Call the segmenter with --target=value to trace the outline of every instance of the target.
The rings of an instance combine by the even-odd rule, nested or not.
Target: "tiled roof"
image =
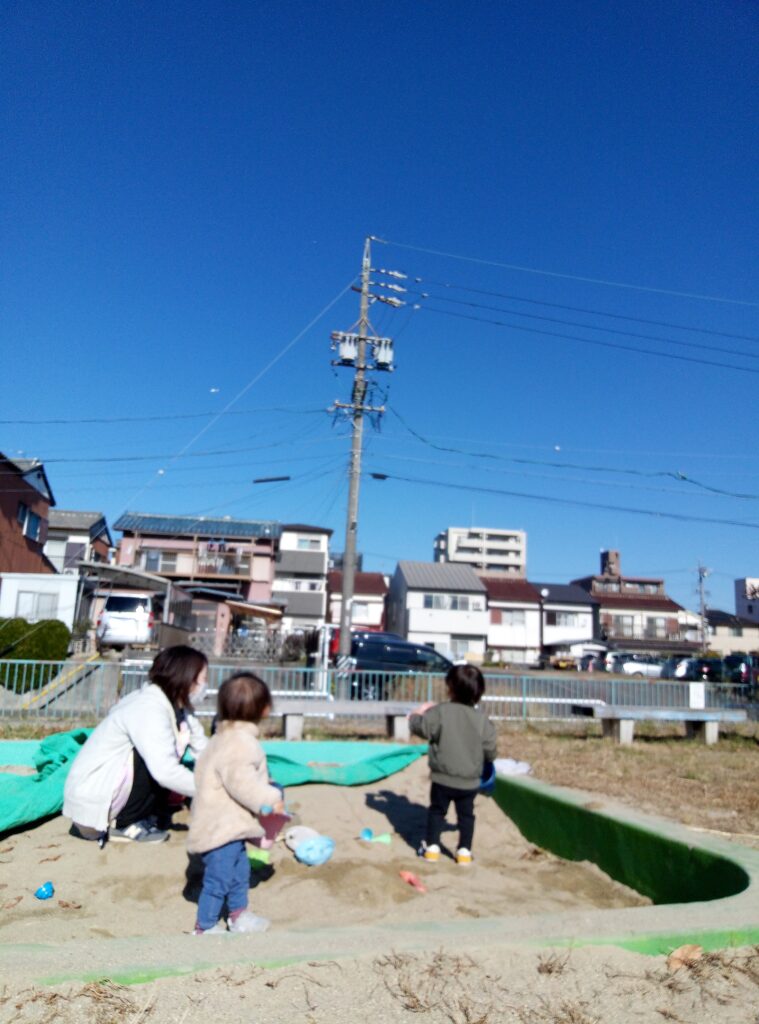
[[[360,572],[355,574],[354,589],[354,594],[359,595],[384,596],[388,589],[384,576],[380,573]],[[341,571],[332,570],[328,574],[328,589],[333,593],[341,592],[342,588],[343,575]]]
[[[471,567],[449,563],[436,563],[405,561],[399,561],[397,569],[404,577],[409,588],[426,590],[485,593],[487,588]]]
[[[535,604],[540,604],[540,595],[533,585],[523,579],[512,579],[501,577],[494,577],[480,576],[486,587],[489,601],[506,601]]]
[[[50,511],[48,520],[50,528],[61,528],[87,530],[104,518],[103,513],[99,512],[64,510],[57,509]]]
[[[532,582],[533,587],[539,594],[544,590],[548,590],[548,595],[543,598],[546,604],[556,603],[593,605],[599,602],[582,588],[572,583],[568,584]]]
[[[759,629],[759,623],[716,609],[710,609],[706,611],[706,617],[709,625],[716,627],[718,626],[733,627],[752,627],[755,629]]]
[[[666,596],[629,595],[613,594],[599,594],[595,600],[600,604],[602,611],[606,609],[637,609],[650,612],[658,611],[667,612],[677,612],[683,610],[681,606]]]
[[[281,531],[280,523],[272,521],[235,520],[230,518],[211,518],[203,516],[177,516],[126,512],[114,523],[114,528],[126,532],[146,535],[179,536],[194,536],[210,538],[279,538]]]

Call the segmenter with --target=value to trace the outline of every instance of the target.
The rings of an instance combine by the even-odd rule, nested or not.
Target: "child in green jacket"
[[[457,864],[467,865],[472,863],[472,843],[475,823],[474,802],[479,789],[485,760],[495,760],[497,753],[497,740],[495,726],[477,706],[485,691],[485,683],[481,672],[474,664],[453,665],[446,677],[448,701],[438,704],[424,704],[409,716],[409,725],[412,733],[428,740],[431,786],[426,838],[419,853],[428,861],[438,861],[440,857],[440,837],[450,803],[454,802],[459,832],[459,842],[456,854]]]

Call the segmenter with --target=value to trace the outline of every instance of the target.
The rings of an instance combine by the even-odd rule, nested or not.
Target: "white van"
[[[153,639],[156,614],[156,595],[152,593],[128,590],[114,590],[107,593],[103,609],[97,621],[96,636],[99,647],[120,647],[150,644]]]

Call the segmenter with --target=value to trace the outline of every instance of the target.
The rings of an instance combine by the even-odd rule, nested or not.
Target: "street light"
[[[543,668],[544,627],[544,602],[549,597],[550,593],[549,589],[544,587],[540,591],[540,607],[539,654],[539,663],[541,668]]]

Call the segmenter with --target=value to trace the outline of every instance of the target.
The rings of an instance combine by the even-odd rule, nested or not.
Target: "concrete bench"
[[[632,707],[599,704],[591,706],[572,705],[572,713],[602,720],[603,738],[611,738],[622,744],[629,744],[633,743],[635,722],[673,721],[686,723],[686,736],[691,739],[698,739],[709,746],[717,742],[720,724],[745,722],[747,718],[746,710],[736,709],[696,709],[674,708]]]
[[[316,698],[291,698],[275,697],[272,717],[279,716],[283,719],[284,736],[286,740],[299,740],[303,738],[304,720],[306,716],[361,718],[369,716],[385,718],[387,735],[397,740],[406,741],[410,739],[410,734],[407,716],[417,706],[418,702],[385,701],[331,700]]]

